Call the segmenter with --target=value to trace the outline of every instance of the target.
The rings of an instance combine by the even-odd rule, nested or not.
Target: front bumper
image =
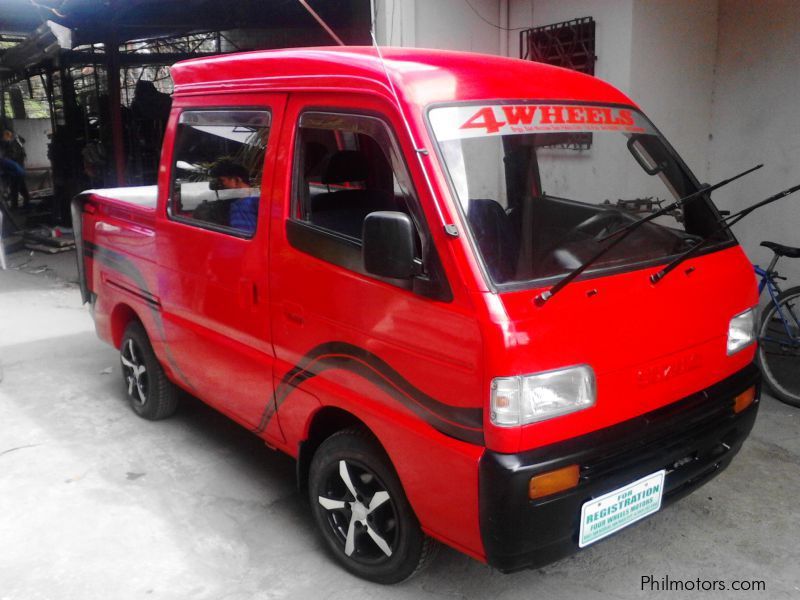
[[[737,414],[732,410],[734,397],[760,381],[759,371],[753,364],[713,386],[667,406],[602,430],[541,448],[516,454],[502,454],[486,451],[480,460],[480,525],[488,564],[504,572],[539,567],[579,551],[578,538],[581,507],[587,501],[662,469],[667,470],[662,506],[669,504],[694,490],[726,468],[752,429],[759,405],[758,394],[752,406]],[[534,475],[576,463],[580,465],[580,480],[577,488],[535,501],[528,500],[529,479]]]

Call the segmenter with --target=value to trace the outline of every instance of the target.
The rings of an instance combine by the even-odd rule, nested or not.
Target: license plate
[[[664,484],[665,470],[661,470],[602,496],[586,502],[582,507],[579,540],[579,547],[583,548],[659,510],[661,506]]]

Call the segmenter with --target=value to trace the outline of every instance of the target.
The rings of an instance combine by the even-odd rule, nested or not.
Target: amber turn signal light
[[[752,404],[755,399],[756,394],[756,390],[755,386],[752,386],[734,398],[734,413],[740,413]]]
[[[579,465],[570,465],[565,467],[552,471],[536,475],[530,479],[529,486],[529,499],[536,499],[548,496],[577,486],[579,478]]]

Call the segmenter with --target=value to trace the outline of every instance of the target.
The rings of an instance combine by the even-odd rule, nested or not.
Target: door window
[[[242,237],[250,237],[256,232],[263,162],[270,126],[270,113],[262,110],[203,110],[199,111],[184,111],[180,116],[176,138],[169,213],[172,219]]]
[[[452,295],[434,246],[400,148],[388,124],[381,119],[371,116],[315,111],[308,111],[300,116],[295,146],[292,206],[286,229],[288,242],[300,251],[347,269],[435,299],[450,301]],[[416,253],[423,272],[407,280],[381,278],[365,271],[362,254],[362,228],[366,215],[377,211],[395,211],[408,214],[416,227]]]
[[[410,206],[413,198],[409,178],[399,152],[384,122],[374,117],[329,113],[309,112],[301,116],[298,138],[296,165],[294,217],[336,235],[360,242],[362,235],[362,225],[367,214],[377,211],[398,211],[411,214]]]

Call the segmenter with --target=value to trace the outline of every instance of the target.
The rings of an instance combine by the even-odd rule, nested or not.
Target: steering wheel
[[[606,235],[635,220],[633,216],[615,208],[607,208],[577,224],[567,231],[565,235],[547,251],[543,254],[545,261],[557,265],[557,269],[572,269],[580,264],[587,258],[586,253],[588,248],[584,246],[591,238],[596,242]],[[592,254],[597,250],[591,250]]]
[[[564,241],[567,242],[583,236],[591,236],[597,241],[600,239],[634,220],[630,215],[617,209],[610,208],[605,210],[586,219],[569,230],[564,237]]]

